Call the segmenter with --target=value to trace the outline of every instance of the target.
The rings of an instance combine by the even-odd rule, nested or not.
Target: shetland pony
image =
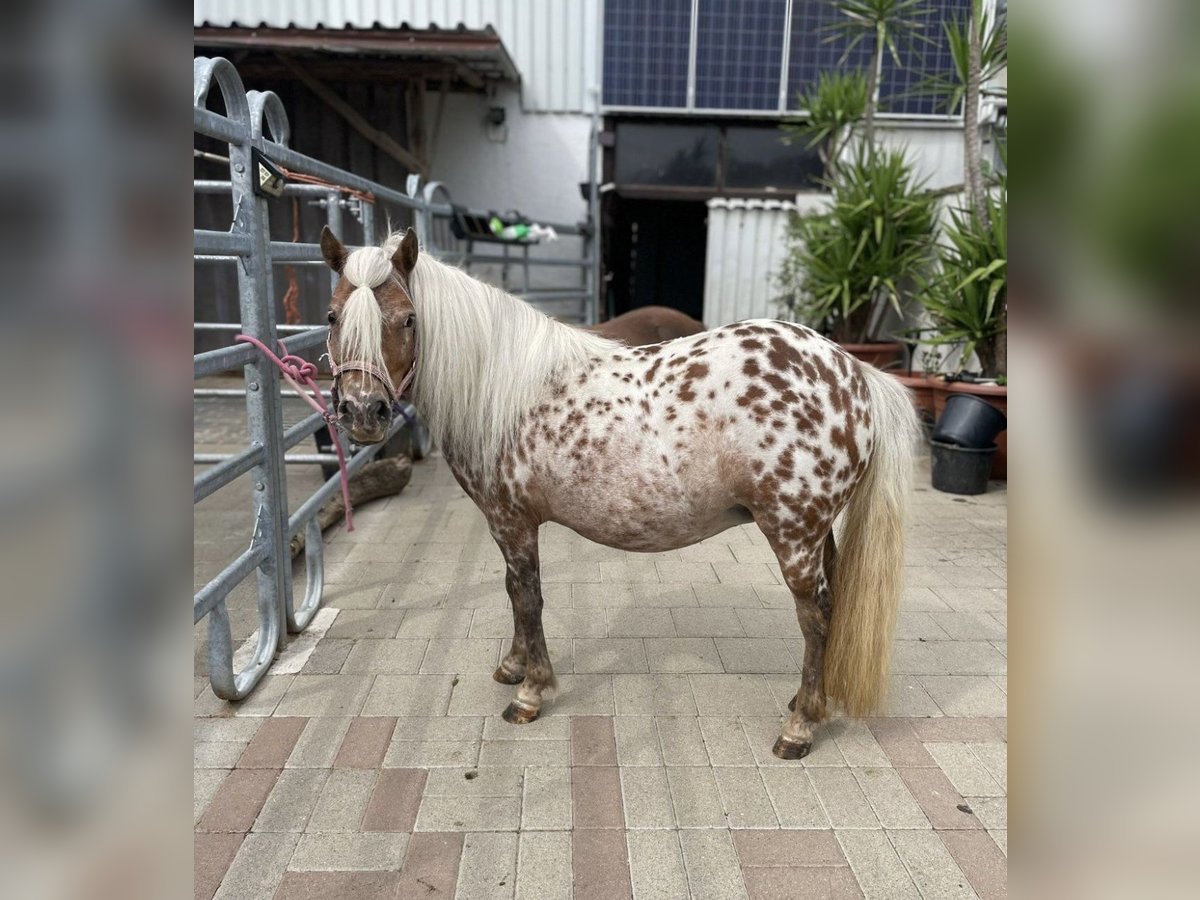
[[[493,678],[519,688],[502,716],[515,725],[535,720],[555,679],[542,629],[538,526],[553,520],[602,545],[633,551],[666,551],[696,543],[738,524],[754,522],[768,539],[793,597],[805,645],[802,681],[773,752],[786,760],[806,755],[831,697],[853,716],[876,710],[884,694],[903,563],[903,526],[918,421],[903,386],[801,325],[765,320],[747,321],[652,346],[630,347],[554,321],[521,301],[419,251],[414,232],[391,235],[382,246],[348,251],[326,228],[320,241],[326,261],[341,277],[331,299],[329,344],[341,423],[360,444],[380,439],[390,418],[390,405],[411,379],[410,398],[434,436],[458,482],[482,512],[506,562],[506,585],[514,613],[514,639]],[[843,512],[837,547],[833,522]]]

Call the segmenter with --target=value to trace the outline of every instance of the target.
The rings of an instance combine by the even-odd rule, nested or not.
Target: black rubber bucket
[[[985,448],[969,448],[934,440],[931,443],[931,458],[932,486],[939,491],[956,494],[971,495],[981,494],[986,491],[993,458],[996,448],[994,444]]]
[[[985,401],[975,395],[954,393],[948,397],[944,410],[932,433],[933,440],[968,448],[985,449],[993,445],[996,436],[1006,428],[1007,422],[1005,415]]]

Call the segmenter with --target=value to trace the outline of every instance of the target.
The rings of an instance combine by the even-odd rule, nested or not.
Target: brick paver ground
[[[304,640],[294,642],[250,700],[231,706],[214,697],[203,674],[204,623],[196,629],[195,752],[195,898],[596,898],[997,897],[1006,895],[1006,497],[1002,489],[974,499],[934,493],[921,475],[909,534],[907,583],[895,648],[891,696],[884,716],[869,720],[833,719],[803,762],[779,761],[769,752],[798,681],[804,647],[791,602],[761,533],[744,526],[677,553],[633,554],[596,546],[555,525],[542,532],[545,629],[561,689],[536,723],[515,728],[498,717],[514,692],[489,677],[511,632],[501,558],[476,510],[437,458],[418,464],[403,494],[359,511],[353,535],[337,528],[327,536],[325,609]],[[245,500],[236,497],[197,509],[197,580],[205,579],[247,540]],[[252,607],[244,591],[231,604],[238,642],[254,629]],[[315,483],[315,473],[292,470],[290,490],[301,498]]]

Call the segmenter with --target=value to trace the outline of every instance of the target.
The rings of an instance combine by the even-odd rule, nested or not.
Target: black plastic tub
[[[985,448],[970,448],[940,441],[934,439],[931,443],[931,456],[932,486],[939,491],[956,494],[969,495],[981,494],[986,491],[993,458],[996,448],[994,444]]]
[[[968,448],[985,449],[993,445],[997,435],[1007,427],[1007,421],[1005,415],[986,401],[973,395],[955,393],[948,397],[944,410],[933,431],[933,440]]]

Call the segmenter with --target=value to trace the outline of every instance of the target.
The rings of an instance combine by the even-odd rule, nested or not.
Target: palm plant
[[[822,164],[824,178],[829,179],[834,176],[836,167],[857,123],[863,119],[869,98],[868,77],[860,70],[836,71],[820,73],[816,82],[798,96],[800,108],[806,111],[805,118],[786,121],[782,127],[789,139],[805,140],[807,149],[816,148]]]
[[[923,303],[937,330],[934,336],[925,338],[929,343],[962,345],[961,368],[974,352],[978,359],[983,377],[1005,376],[1001,351],[1006,331],[1007,275],[1007,184],[1003,184],[997,196],[986,194],[982,197],[983,213],[972,205],[950,211],[950,223],[945,232],[947,242],[939,248],[940,267],[936,274],[922,282]]]
[[[924,33],[925,21],[932,11],[927,0],[833,0],[832,5],[842,16],[827,27],[829,41],[843,40],[847,43],[840,62],[845,63],[852,51],[866,41],[873,40],[872,60],[867,73],[867,102],[864,112],[864,139],[868,145],[874,142],[874,124],[878,103],[878,87],[885,52],[889,54],[898,68],[903,66],[899,52],[919,42],[929,43],[929,38]]]
[[[902,151],[884,151],[870,146],[858,147],[850,160],[839,165],[833,178],[825,182],[832,195],[829,209],[793,217],[788,228],[794,249],[782,267],[780,279],[791,298],[791,312],[821,327],[837,341],[861,342],[872,338],[887,305],[901,310],[907,287],[922,274],[931,256],[935,231],[935,199],[924,190]]]

